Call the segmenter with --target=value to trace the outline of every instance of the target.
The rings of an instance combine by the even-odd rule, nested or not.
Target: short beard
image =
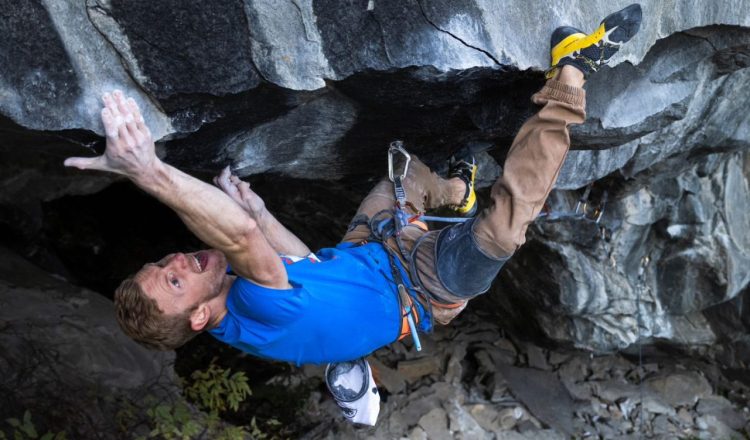
[[[200,304],[208,302],[220,296],[223,290],[224,285],[228,281],[226,276],[222,276],[218,283],[216,283],[216,286],[200,299],[189,307],[186,312],[188,317],[197,309]]]
[[[207,302],[216,298],[221,295],[222,292],[225,284],[227,282],[227,278],[224,274],[224,276],[222,276],[220,280],[216,285],[215,289],[213,291],[209,292],[209,294],[204,297],[203,302]]]

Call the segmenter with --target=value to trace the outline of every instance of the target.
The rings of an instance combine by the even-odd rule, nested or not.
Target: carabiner
[[[389,178],[391,182],[395,182],[394,177],[394,156],[399,153],[403,154],[406,158],[406,162],[404,166],[403,173],[399,176],[401,180],[405,179],[411,159],[410,155],[403,147],[403,141],[397,140],[390,143],[388,154],[388,160]]]

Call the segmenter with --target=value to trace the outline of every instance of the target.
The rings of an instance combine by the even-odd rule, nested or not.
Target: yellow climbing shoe
[[[564,65],[571,65],[582,71],[587,79],[590,73],[598,71],[600,67],[606,64],[609,60],[619,49],[622,44],[628,41],[639,31],[642,20],[642,11],[639,4],[633,4],[621,10],[607,16],[593,33],[587,35],[578,29],[568,26],[563,26],[556,29],[551,36],[551,67],[546,73],[547,79],[552,78],[556,75],[558,68]]]
[[[469,154],[463,157],[453,157],[451,161],[451,165],[449,174],[449,178],[458,178],[465,182],[466,186],[466,190],[465,195],[460,204],[451,207],[457,214],[463,217],[472,217],[477,213],[478,205],[474,186],[477,169],[476,161],[473,155]]]

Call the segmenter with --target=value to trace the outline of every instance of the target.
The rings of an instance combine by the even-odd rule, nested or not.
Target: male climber
[[[203,331],[252,355],[302,364],[345,361],[359,358],[412,332],[414,326],[428,331],[432,320],[447,323],[474,297],[486,291],[503,265],[525,241],[526,228],[537,217],[558,175],[569,148],[568,126],[585,121],[583,82],[640,29],[641,7],[634,4],[605,18],[596,31],[588,35],[571,27],[559,27],[551,36],[551,64],[546,85],[531,98],[542,109],[522,126],[508,153],[503,174],[491,189],[491,205],[466,222],[431,232],[420,222],[404,223],[395,234],[394,187],[387,179],[378,184],[362,203],[341,244],[313,253],[267,211],[261,198],[227,169],[214,180],[219,188],[193,178],[157,158],[150,133],[134,100],[117,91],[104,95],[101,115],[108,141],[104,155],[91,158],[69,158],[64,165],[120,173],[175,211],[190,230],[212,249],[188,254],[174,253],[144,267],[118,287],[115,296],[117,318],[126,333],[141,344],[158,349],[174,349]],[[407,218],[447,204],[465,215],[477,211],[473,183],[476,168],[471,157],[457,160],[449,179],[442,179],[413,157],[402,182],[406,197],[404,205]]]

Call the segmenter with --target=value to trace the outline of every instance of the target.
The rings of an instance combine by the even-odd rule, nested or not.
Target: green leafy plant
[[[191,376],[193,383],[186,390],[187,396],[209,412],[220,412],[225,411],[227,407],[233,411],[237,411],[241,402],[248,396],[252,394],[248,384],[248,379],[242,371],[231,374],[231,370],[222,368],[212,362],[206,370],[193,372]]]
[[[156,438],[190,440],[195,437],[203,431],[204,427],[202,421],[193,417],[188,406],[183,402],[178,402],[173,405],[161,404],[148,409],[147,414],[153,423],[154,427],[149,434],[149,438]]]
[[[240,405],[251,392],[246,375],[241,372],[232,373],[230,369],[219,367],[213,361],[206,369],[193,372],[191,376],[192,383],[184,389],[186,396],[205,412],[198,412],[191,408],[185,399],[170,403],[156,402],[154,398],[148,400],[146,412],[151,429],[148,435],[141,437],[141,440],[155,438],[173,440],[188,440],[198,438],[207,438],[219,440],[242,440],[250,435],[255,438],[263,438],[262,433],[254,423],[250,427],[222,425],[220,414],[228,409],[236,412]],[[125,405],[118,416],[118,425],[125,426],[132,423],[135,412],[134,407]],[[253,432],[248,432],[249,427]]]
[[[48,432],[40,436],[31,418],[31,413],[27,409],[21,419],[13,418],[6,419],[6,421],[13,429],[13,440],[66,440],[65,432],[60,432],[56,433]],[[0,431],[0,440],[8,440],[4,432]]]
[[[268,434],[258,426],[257,422],[254,416],[249,427],[249,432],[252,438],[256,440],[265,440],[270,438]],[[266,428],[273,428],[277,427],[282,424],[275,419],[265,420],[264,424]]]

